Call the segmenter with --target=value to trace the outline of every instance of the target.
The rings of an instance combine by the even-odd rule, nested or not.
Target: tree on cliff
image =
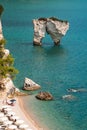
[[[6,40],[4,38],[0,38],[0,79],[2,79],[8,77],[8,76],[13,79],[18,72],[19,71],[15,69],[13,65],[14,63],[14,59],[10,53],[9,55],[9,50],[5,49]],[[4,9],[2,5],[0,5],[0,18],[1,16],[1,15]],[[0,27],[0,33],[3,37],[3,35]],[[8,53],[6,53],[7,50]]]

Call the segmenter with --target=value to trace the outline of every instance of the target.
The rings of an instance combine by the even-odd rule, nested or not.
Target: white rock
[[[37,19],[35,20],[34,18],[33,22],[34,26],[34,44],[36,45],[40,44],[38,45],[41,45],[42,38],[45,37],[46,29],[46,21],[41,21]]]
[[[0,21],[0,40],[4,39],[3,38],[2,28],[1,19]]]
[[[5,59],[10,53],[11,52],[7,49],[5,49],[3,50],[4,54],[3,59]]]
[[[29,78],[25,78],[24,85],[24,89],[27,90],[36,90],[40,88],[40,85],[36,83],[30,79]]]
[[[42,18],[38,19],[34,19],[33,21],[34,27],[34,38],[33,43],[36,45],[41,45],[41,40],[42,42],[43,37],[45,37],[46,32],[50,35],[56,45],[59,44],[62,37],[63,36],[64,36],[69,28],[69,23],[66,21],[61,20],[54,18]]]

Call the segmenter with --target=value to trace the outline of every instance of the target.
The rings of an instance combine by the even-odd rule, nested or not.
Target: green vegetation
[[[19,71],[15,69],[13,65],[14,63],[14,57],[13,59],[12,55],[8,54],[9,55],[5,54],[5,48],[6,40],[5,39],[1,39],[0,42],[0,79],[1,79],[5,78],[9,76],[10,77],[13,79],[18,72]],[[4,9],[2,5],[0,5],[0,17]]]
[[[15,69],[13,65],[14,63],[14,57],[13,59],[12,55],[9,54],[9,55],[4,58],[5,53],[4,52],[4,48],[6,41],[7,40],[2,39],[0,42],[0,78],[6,78],[8,75],[13,79],[18,72],[19,71]]]
[[[6,40],[5,39],[1,39],[3,40],[0,40],[0,48],[4,46],[6,44]]]

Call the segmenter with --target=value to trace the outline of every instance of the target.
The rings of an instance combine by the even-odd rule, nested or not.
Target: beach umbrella
[[[20,129],[24,129],[30,127],[26,124],[23,124],[19,126]]]
[[[12,106],[5,105],[1,107],[4,108],[8,108]]]
[[[4,114],[6,114],[13,109],[9,108],[6,108],[5,110],[4,108]]]
[[[15,113],[16,112],[10,111],[9,110],[6,116],[10,116],[13,115],[14,117]]]
[[[16,101],[16,99],[12,99],[9,101],[14,102]]]
[[[3,117],[4,117],[4,113],[0,113],[0,118]]]
[[[9,108],[5,108],[5,111],[11,111],[13,109]]]
[[[17,125],[21,125],[20,124],[24,123],[24,120],[18,120],[14,123]]]
[[[17,126],[15,125],[9,125],[8,128],[10,130],[16,130],[17,128]]]
[[[1,116],[0,121],[5,121],[9,119],[6,117],[2,117]]]
[[[4,125],[10,125],[14,122],[12,121],[7,120],[9,121],[4,121]]]
[[[25,130],[34,130],[29,128],[27,129]]]
[[[15,115],[10,118],[13,120],[14,120],[17,119],[15,120],[19,119],[19,116],[15,116]]]

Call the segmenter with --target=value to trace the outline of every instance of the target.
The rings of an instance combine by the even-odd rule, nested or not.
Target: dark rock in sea
[[[45,101],[49,100],[53,100],[53,96],[48,92],[39,92],[36,96],[37,99],[41,100],[45,100]]]

